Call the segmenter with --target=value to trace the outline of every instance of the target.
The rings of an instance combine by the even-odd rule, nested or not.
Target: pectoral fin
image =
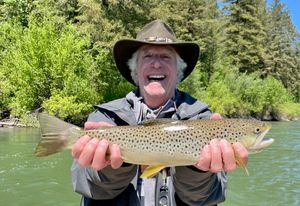
[[[141,178],[150,178],[152,177],[164,168],[166,167],[162,165],[152,165],[154,166],[149,166],[145,169],[141,175]]]
[[[249,172],[244,161],[242,159],[237,152],[234,147],[232,147],[234,152],[235,158],[237,165],[241,167],[244,171],[247,176],[249,176]]]

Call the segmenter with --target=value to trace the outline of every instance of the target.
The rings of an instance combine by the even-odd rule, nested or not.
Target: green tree
[[[104,97],[104,101],[108,101],[124,95],[133,88],[119,73],[115,65],[112,53],[112,47],[116,41],[122,38],[131,38],[135,37],[137,29],[143,25],[143,16],[141,10],[143,8],[147,9],[147,6],[143,6],[145,3],[138,1],[99,1],[93,0],[91,1],[79,1],[80,9],[79,15],[77,18],[77,28],[82,34],[90,36],[91,45],[95,48],[92,53],[93,57],[96,61],[98,67],[102,69],[101,71],[100,79],[104,80],[107,85],[106,90],[101,91]]]
[[[137,31],[143,26],[145,22],[148,22],[149,18],[146,18],[146,12],[142,12],[145,10],[148,10],[147,3],[143,3],[143,1],[139,1],[135,0],[131,1],[116,1],[112,0],[102,1],[93,0],[89,1],[80,0],[79,2],[80,10],[79,15],[77,18],[78,22],[77,23],[78,29],[83,33],[89,34],[91,39],[91,43],[109,49],[111,49],[114,43],[118,40],[122,38],[128,38],[135,37]]]
[[[299,80],[300,64],[300,38],[291,21],[288,12],[279,0],[275,0],[270,9],[266,9],[266,0],[225,0],[221,2],[214,0],[197,1],[153,0],[144,1],[136,0],[43,0],[6,0],[0,2],[0,110],[11,109],[13,115],[20,116],[42,106],[49,112],[78,123],[84,119],[84,115],[92,110],[92,105],[108,101],[123,96],[134,88],[119,73],[115,65],[112,53],[112,48],[115,42],[122,38],[134,38],[137,32],[148,22],[155,19],[161,19],[167,21],[175,31],[178,39],[185,41],[196,41],[200,46],[200,57],[195,69],[188,79],[180,84],[180,88],[209,103],[214,111],[220,112],[225,116],[233,117],[250,116],[267,119],[274,117],[280,119],[280,115],[287,113],[289,118],[299,113],[299,105],[292,100],[300,101],[300,84]]]
[[[76,17],[79,15],[80,6],[78,0],[49,0],[47,1],[51,1],[54,6],[57,10],[59,15],[63,16],[65,17],[67,21],[72,21],[70,22],[76,23],[77,21]]]
[[[268,17],[267,22],[267,26],[266,33],[267,31],[266,45],[266,63],[265,74],[270,75],[274,77],[279,80],[281,80],[285,87],[291,90],[297,99],[299,95],[300,68],[299,61],[300,63],[299,46],[299,34],[296,30],[292,22],[288,11],[284,4],[278,0],[274,0],[271,6]]]
[[[9,20],[14,19],[20,23],[21,23],[21,25],[25,27],[28,26],[28,16],[35,7],[35,5],[34,0],[5,0],[0,2],[0,22],[11,21]]]
[[[260,71],[264,66],[264,38],[265,36],[263,24],[263,19],[260,18],[262,10],[260,9],[262,5],[264,6],[265,2],[260,0],[224,0],[224,13],[226,20],[224,31],[226,36],[224,44],[224,55],[230,56],[232,60],[232,64],[238,67],[240,72],[256,72],[254,71],[262,72]]]
[[[76,119],[76,114],[84,114],[91,110],[92,105],[103,99],[99,91],[103,88],[98,79],[95,83],[95,71],[98,70],[97,66],[91,55],[92,51],[89,48],[90,43],[88,38],[83,36],[79,36],[75,28],[69,24],[63,24],[62,20],[48,13],[43,13],[43,15],[30,14],[28,28],[23,30],[22,35],[18,36],[14,46],[5,54],[0,68],[2,75],[6,77],[3,83],[4,95],[9,97],[8,106],[12,111],[13,115],[20,116],[41,106],[45,102],[46,109],[50,112],[55,113],[64,117],[72,117]],[[77,108],[76,113],[69,109],[63,112],[64,107],[59,107],[66,102],[73,106],[68,108]],[[55,101],[52,101],[54,97]]]
[[[228,67],[228,62],[227,65],[223,63],[218,65],[216,69],[218,71],[214,73],[211,83],[201,95],[205,101],[211,105],[212,110],[220,113],[225,116],[232,117],[248,117],[253,116],[262,119],[270,120],[276,118],[281,119],[277,114],[277,108],[278,108],[286,103],[291,103],[292,99],[290,94],[281,82],[270,76],[262,80],[260,76],[254,73],[250,74],[240,73],[237,68]],[[293,115],[300,115],[297,113]]]

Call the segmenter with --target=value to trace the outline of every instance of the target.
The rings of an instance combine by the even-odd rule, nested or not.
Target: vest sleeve
[[[117,169],[113,169],[109,166],[105,168],[100,171],[96,171],[91,168],[84,168],[80,166],[76,160],[74,160],[71,170],[72,176],[72,181],[73,187],[75,192],[79,193],[86,197],[99,200],[112,199],[122,193],[128,186],[136,174],[137,169],[136,165],[127,164]]]
[[[89,168],[81,167],[75,159],[71,169],[73,189],[84,196],[89,198],[101,200],[110,199],[114,198],[120,194],[127,188],[131,181],[135,177],[137,170],[137,166],[135,165],[124,163],[121,167],[117,169],[113,169],[109,166],[99,171]],[[94,112],[89,115],[88,121],[97,122],[102,121],[110,123],[114,125],[119,125],[126,124],[126,122],[120,122],[114,112],[108,110],[105,112],[101,112],[98,108]]]

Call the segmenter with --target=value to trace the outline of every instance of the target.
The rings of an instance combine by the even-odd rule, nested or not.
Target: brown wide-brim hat
[[[197,62],[199,54],[199,47],[197,43],[191,42],[177,42],[175,35],[171,28],[167,24],[160,20],[155,20],[146,25],[141,31],[137,34],[136,39],[125,39],[117,41],[114,46],[113,51],[114,56],[117,68],[125,79],[131,83],[135,85],[135,84],[131,76],[131,72],[128,65],[128,61],[132,56],[135,51],[140,47],[147,44],[150,45],[169,45],[173,47],[184,61],[187,65],[186,69],[183,72],[183,77],[181,81],[187,77],[193,70]]]

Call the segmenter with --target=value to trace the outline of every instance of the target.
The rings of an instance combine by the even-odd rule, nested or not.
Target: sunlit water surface
[[[294,122],[272,122],[273,127],[266,136],[274,138],[275,142],[268,148],[261,153],[252,155],[249,161],[248,167],[250,174],[249,178],[239,169],[229,174],[228,197],[226,202],[221,206],[300,206],[300,121]]]
[[[27,128],[0,128],[0,205],[13,206],[26,205],[53,206],[51,205],[64,206],[79,205],[80,200],[80,196],[73,192],[70,177],[70,168],[72,159],[68,151],[63,152],[49,157],[38,158],[33,155],[34,150],[39,138],[39,130]],[[221,206],[300,206],[300,122],[273,122],[273,127],[266,137],[271,137],[275,139],[274,143],[262,153],[251,156],[248,165],[250,176],[246,176],[243,171],[239,169],[229,174],[229,181],[227,199]]]

